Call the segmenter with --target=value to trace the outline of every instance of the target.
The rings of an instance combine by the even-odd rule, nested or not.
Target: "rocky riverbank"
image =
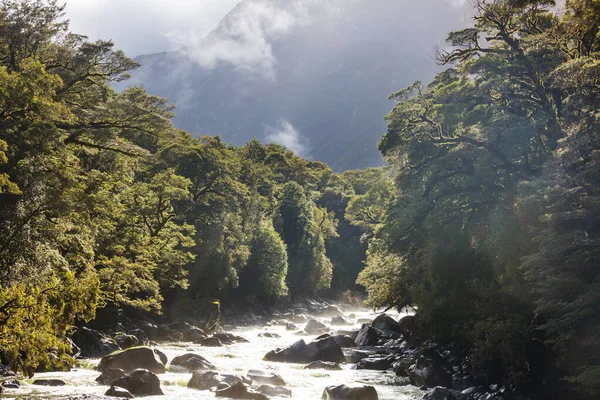
[[[6,377],[3,384],[8,395],[63,399],[93,399],[104,396],[127,398],[147,396],[204,398],[219,397],[244,399],[297,398],[350,399],[462,399],[491,400],[526,399],[522,395],[470,367],[463,352],[418,338],[413,316],[407,315],[376,315],[315,300],[300,300],[287,308],[257,315],[244,315],[230,318],[231,324],[239,325],[231,333],[221,332],[210,334],[189,320],[157,325],[152,321],[121,321],[112,329],[102,333],[89,327],[81,327],[72,337],[77,354],[92,365],[84,371],[86,377],[74,382],[68,373],[40,373],[20,388],[16,377]]]

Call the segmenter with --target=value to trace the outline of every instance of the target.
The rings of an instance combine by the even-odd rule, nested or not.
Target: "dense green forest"
[[[367,266],[358,280],[369,289],[369,300],[373,305],[418,306],[417,318],[423,331],[435,338],[459,342],[469,347],[472,360],[485,367],[502,369],[514,382],[563,378],[581,390],[575,398],[599,398],[600,387],[600,0],[570,0],[556,16],[554,1],[527,0],[483,1],[475,1],[474,27],[448,34],[448,47],[438,50],[438,62],[448,67],[427,85],[418,82],[390,96],[397,102],[387,118],[390,127],[378,147],[395,170],[398,193],[369,244]]]
[[[267,305],[282,296],[312,295],[330,288],[339,292],[353,287],[365,257],[364,224],[376,223],[382,214],[381,205],[353,211],[346,219],[346,207],[366,200],[392,180],[383,168],[335,174],[323,163],[301,159],[280,145],[263,145],[256,139],[237,149],[212,136],[195,137],[172,126],[173,106],[137,86],[116,94],[110,84],[127,78],[127,72],[138,65],[107,41],[88,42],[85,37],[69,32],[63,9],[56,1],[3,1],[0,16],[0,281],[0,347],[3,361],[26,372],[51,361],[48,350],[57,347],[59,356],[68,357],[70,347],[66,337],[72,325],[93,318],[98,307],[125,307],[156,313],[201,311],[210,298],[238,298]]]
[[[600,0],[569,0],[558,14],[553,0],[476,0],[474,27],[449,34],[447,46],[437,50],[437,61],[446,68],[428,85],[419,81],[391,95],[395,105],[387,117],[388,129],[378,146],[390,166],[335,174],[326,164],[299,158],[283,146],[253,140],[238,149],[212,136],[195,137],[172,126],[174,106],[136,86],[119,93],[110,87],[138,65],[107,41],[88,42],[86,37],[71,33],[57,1],[3,0],[0,15],[0,345],[2,361],[25,372],[70,358],[68,334],[73,325],[93,319],[97,309],[115,307],[169,314],[201,309],[208,299],[241,299],[249,304],[271,304],[279,298],[358,290],[355,281],[366,288],[370,307],[414,307],[421,336],[466,347],[473,365],[502,373],[508,381],[521,385],[560,382],[581,399],[600,394]]]

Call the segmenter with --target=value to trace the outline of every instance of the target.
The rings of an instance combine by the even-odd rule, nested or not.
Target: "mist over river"
[[[250,343],[237,343],[220,347],[205,347],[192,343],[162,343],[156,347],[164,352],[170,361],[175,357],[187,353],[196,353],[206,358],[216,366],[219,372],[245,376],[250,368],[280,374],[292,391],[292,398],[301,399],[320,399],[325,387],[331,385],[371,385],[375,387],[381,400],[399,400],[420,398],[423,392],[411,385],[406,385],[408,379],[395,376],[394,371],[378,371],[353,369],[354,364],[341,364],[342,371],[316,370],[304,370],[305,364],[280,363],[263,361],[265,354],[271,350],[285,347],[302,338],[309,343],[316,335],[299,335],[294,331],[288,331],[283,320],[274,320],[265,326],[246,326],[235,328],[226,327],[227,332],[244,337]],[[23,380],[21,388],[4,392],[4,398],[25,398],[60,399],[76,395],[102,396],[109,387],[95,382],[100,373],[93,368],[99,363],[99,359],[81,359],[71,372],[37,373],[33,379]],[[167,364],[167,373],[159,375],[164,396],[149,396],[145,399],[214,399],[216,394],[212,391],[201,391],[185,387],[193,373],[179,371]],[[354,322],[353,326],[330,326],[331,317],[316,317],[314,318],[330,327],[330,331],[360,329],[359,320],[376,318],[377,313],[364,310],[343,310],[346,318]],[[60,387],[47,387],[30,384],[35,379],[52,379],[63,379],[68,385]],[[260,333],[278,333],[279,338],[258,337]],[[402,315],[390,315],[396,319]],[[278,400],[285,397],[269,397]],[[300,330],[305,324],[298,324]]]

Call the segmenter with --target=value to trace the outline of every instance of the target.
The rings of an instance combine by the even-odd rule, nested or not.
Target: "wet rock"
[[[375,328],[369,325],[363,324],[358,332],[357,336],[354,340],[358,346],[374,346],[378,344],[379,337],[382,332]]]
[[[159,357],[154,350],[148,347],[136,347],[113,353],[102,358],[97,369],[103,372],[108,368],[119,368],[123,370],[127,373],[137,369],[145,369],[157,374],[164,373],[165,371],[165,366],[161,361]]]
[[[304,331],[311,335],[315,334],[318,335],[324,333],[324,332],[327,328],[327,326],[322,323],[318,321],[313,319],[308,322],[304,329]]]
[[[475,386],[462,390],[462,392],[461,392],[463,395],[472,396],[476,394],[483,393],[487,390],[486,389],[484,386]]]
[[[243,383],[238,381],[232,385],[224,389],[217,390],[215,393],[215,397],[226,397],[234,399],[239,399],[262,400],[268,400],[268,397],[263,394],[252,391],[247,388]]]
[[[426,386],[429,388],[433,388],[438,386],[445,387],[451,387],[452,383],[452,378],[449,367],[439,353],[434,349],[425,349],[420,357],[418,357],[415,364],[414,364],[406,370],[408,376],[412,384],[416,386]]]
[[[302,314],[298,314],[293,317],[292,322],[298,324],[302,324],[307,323],[309,319],[308,318],[306,315]]]
[[[274,373],[257,370],[250,370],[247,374],[248,378],[260,384],[268,384],[276,386],[282,386],[286,385],[285,380],[279,375]]]
[[[133,335],[125,334],[117,334],[114,338],[115,342],[118,344],[121,349],[125,349],[137,346],[139,341],[137,337]]]
[[[483,384],[486,380],[479,379],[472,374],[456,373],[452,375],[452,389],[460,391]]]
[[[136,337],[138,341],[138,345],[143,346],[147,346],[149,343],[149,336],[144,330],[137,328],[130,331],[129,330],[129,334],[134,336]]]
[[[158,349],[154,348],[153,350],[154,352],[159,358],[162,364],[166,366],[168,362],[168,359],[165,353],[164,353]]]
[[[340,370],[342,369],[339,364],[332,362],[319,361],[315,361],[305,366],[305,369],[315,369],[336,370]]]
[[[342,316],[335,316],[331,318],[331,325],[353,325],[353,322],[346,319]]]
[[[199,342],[202,346],[209,347],[221,347],[224,345],[223,344],[218,338],[214,337],[210,337],[200,340]]]
[[[199,355],[191,353],[188,353],[183,355],[175,357],[171,362],[170,366],[180,367],[190,372],[201,370],[209,370],[217,368],[211,363],[203,357]]]
[[[365,358],[359,361],[357,365],[357,369],[363,369],[384,371],[390,368],[392,363],[395,359],[394,357],[388,357],[383,357]]]
[[[213,338],[216,338],[220,340],[223,344],[244,343],[248,343],[249,341],[243,337],[234,335],[229,333],[225,333],[221,332],[223,333],[217,333],[213,334]]]
[[[300,363],[309,363],[317,360],[336,362],[340,363],[346,360],[339,346],[331,336],[326,338],[314,341],[308,344],[302,339],[283,349],[279,349],[269,352],[264,358],[265,361],[285,362]]]
[[[378,395],[376,389],[372,386],[356,386],[340,385],[338,386],[330,386],[326,387],[322,395],[321,399],[324,400],[378,400]]]
[[[134,395],[130,393],[127,389],[116,386],[112,386],[105,392],[105,396],[109,396],[113,397],[124,398],[130,399],[135,397]]]
[[[456,391],[442,387],[435,387],[434,389],[426,393],[422,398],[422,400],[467,400],[468,396],[463,395],[458,391]]]
[[[214,371],[197,371],[193,373],[192,377],[188,383],[186,387],[201,390],[208,390],[212,388],[217,386],[221,381],[217,379],[218,373]]]
[[[256,389],[257,392],[267,396],[280,397],[292,397],[292,393],[291,389],[279,386],[266,385],[262,385]]]
[[[125,389],[135,396],[145,396],[164,395],[160,387],[160,379],[153,373],[146,369],[137,369],[132,371],[127,375],[116,380],[112,384],[112,386],[117,386]]]
[[[54,386],[52,387],[59,386],[65,386],[66,384],[67,383],[63,380],[59,379],[37,379],[32,382],[32,385],[49,386]]]
[[[370,325],[372,322],[372,320],[367,318],[362,318],[357,320],[357,324],[365,325],[364,324]]]
[[[269,338],[278,338],[282,337],[278,334],[276,333],[264,332],[266,333],[260,333],[259,332],[258,337]]]
[[[101,375],[97,377],[95,381],[101,384],[106,385],[110,385],[116,380],[126,375],[124,370],[117,368],[106,368]]]
[[[16,389],[20,388],[20,383],[19,381],[15,379],[10,379],[12,380],[7,380],[2,382],[1,386],[2,388],[11,389]]]
[[[351,350],[353,351],[348,351],[345,355],[346,362],[351,364],[355,364],[362,360],[363,359],[369,357],[370,354],[368,352],[356,350]]]
[[[328,305],[320,310],[321,314],[324,316],[330,317],[337,316],[342,316],[343,314],[341,310],[336,306],[332,305]]]
[[[183,335],[179,330],[173,329],[167,325],[159,325],[153,338],[151,335],[151,339],[160,342],[164,342],[166,341],[171,342],[175,342],[183,340]]]
[[[189,324],[185,322],[178,322],[169,325],[168,324],[169,328],[180,332],[182,335],[182,340],[188,342],[198,343],[204,339],[208,336],[202,329],[196,326]]]
[[[392,367],[397,376],[407,377],[408,376],[406,372],[407,369],[414,363],[414,359],[410,358],[401,358],[394,363]]]
[[[412,337],[418,332],[418,328],[416,320],[414,315],[405,316],[399,320],[399,333],[406,337]]]
[[[357,346],[355,342],[350,336],[346,335],[335,335],[333,337],[336,342],[340,347],[344,348],[348,348],[355,347]]]
[[[85,327],[79,327],[75,333],[71,337],[72,341],[80,350],[80,356],[84,358],[96,358],[105,356],[120,349],[119,345],[111,338],[95,330]]]
[[[217,384],[216,389],[217,390],[222,390],[228,388],[230,385],[224,382],[221,382]]]
[[[377,316],[373,321],[371,325],[375,328],[379,329],[383,331],[390,331],[395,332],[400,334],[402,333],[401,326],[396,320],[389,316],[384,313]]]

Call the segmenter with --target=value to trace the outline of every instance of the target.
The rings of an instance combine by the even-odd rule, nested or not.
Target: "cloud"
[[[280,144],[283,145],[292,151],[297,155],[304,158],[310,158],[307,139],[302,136],[294,127],[290,122],[283,118],[281,118],[276,126],[265,125],[265,138],[267,142]]]
[[[241,1],[239,0],[81,0],[67,0],[66,17],[71,20],[71,31],[89,36],[92,40],[99,39],[113,39],[117,48],[125,50],[127,54],[133,57],[138,55],[172,50],[176,50],[179,43],[172,40],[173,36],[187,35],[191,32],[198,37],[203,37],[210,32],[227,13]]]
[[[272,44],[274,40],[287,34],[298,22],[296,17],[288,10],[282,9],[267,1],[255,1],[253,2],[244,2],[236,8],[218,28],[207,37],[200,38],[191,31],[189,35],[172,36],[173,40],[185,45],[185,52],[196,62],[206,68],[212,69],[223,63],[232,65],[240,70],[252,73],[268,80],[274,80],[276,59],[273,53]]]

